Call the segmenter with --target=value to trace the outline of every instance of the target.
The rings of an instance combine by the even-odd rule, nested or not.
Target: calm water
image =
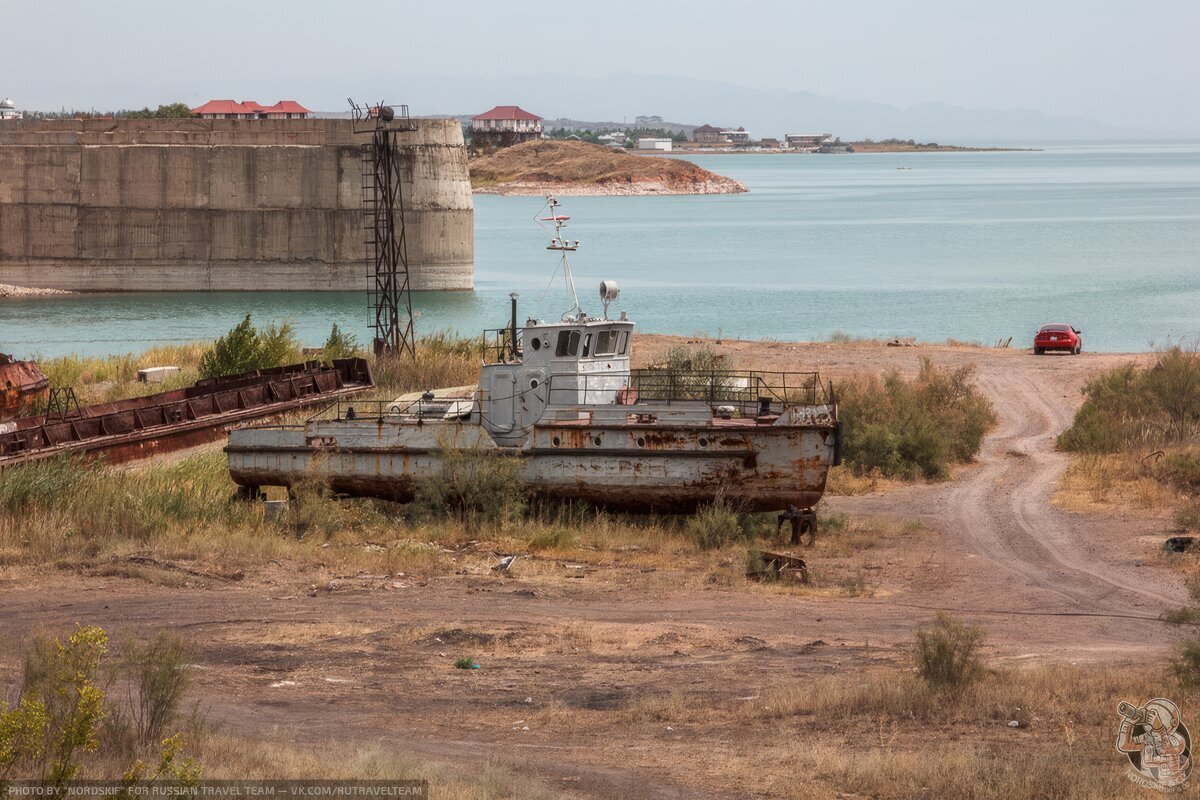
[[[1023,344],[1044,321],[1068,321],[1084,331],[1088,349],[1117,351],[1144,350],[1153,342],[1200,337],[1200,143],[1164,145],[1056,146],[1040,152],[892,154],[840,156],[710,156],[693,159],[703,166],[743,181],[752,192],[734,196],[564,198],[564,211],[573,217],[569,233],[584,243],[573,261],[584,309],[599,312],[595,291],[600,278],[615,278],[624,289],[619,305],[646,331],[752,338],[814,339],[839,331],[858,336],[992,341],[1012,335]],[[334,320],[368,340],[365,294],[353,292],[96,295],[0,302],[0,350],[22,354],[99,353],[138,350],[156,342],[214,338],[251,311],[257,321],[291,319],[306,344],[320,344]],[[506,323],[509,291],[521,293],[521,314],[554,319],[567,308],[560,280],[547,289],[556,261],[542,248],[547,237],[534,223],[538,199],[480,196],[476,198],[476,292],[415,295],[418,331],[453,329],[469,333]]]

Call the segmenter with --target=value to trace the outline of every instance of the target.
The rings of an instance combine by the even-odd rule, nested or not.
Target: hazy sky
[[[217,97],[254,98],[264,102],[291,96],[318,110],[343,110],[346,95],[394,97],[414,80],[429,88],[442,76],[465,78],[559,74],[598,77],[616,72],[708,78],[767,89],[799,90],[901,106],[932,101],[977,108],[1033,109],[1057,116],[1083,116],[1127,127],[1199,133],[1200,0],[1015,0],[981,3],[970,0],[858,0],[848,3],[784,0],[656,2],[418,2],[279,0],[105,0],[4,0],[0,54],[0,94],[11,95],[21,107],[106,109]],[[415,113],[472,111],[477,109],[414,108]]]

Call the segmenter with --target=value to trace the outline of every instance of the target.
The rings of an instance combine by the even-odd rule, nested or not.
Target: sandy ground
[[[1187,591],[1156,555],[1166,524],[1160,519],[1067,514],[1048,502],[1068,459],[1054,450],[1053,437],[1069,424],[1088,374],[1132,358],[1118,355],[1032,356],[1027,351],[937,347],[726,342],[719,349],[758,368],[819,369],[827,379],[859,371],[917,371],[922,354],[948,366],[972,363],[1000,418],[976,464],[958,470],[951,481],[828,500],[832,512],[923,523],[928,532],[905,544],[884,543],[863,562],[875,589],[871,597],[822,597],[760,587],[709,586],[694,576],[607,563],[574,580],[550,569],[515,569],[515,576],[455,575],[397,585],[347,581],[342,589],[308,596],[305,579],[274,563],[241,583],[166,588],[132,580],[0,569],[0,640],[78,622],[145,631],[165,626],[188,634],[198,651],[197,690],[213,717],[262,736],[315,744],[330,738],[393,747],[470,766],[501,758],[547,785],[589,797],[745,797],[706,770],[707,751],[731,746],[737,731],[666,729],[654,735],[586,724],[587,712],[676,691],[706,692],[723,701],[754,696],[771,687],[903,658],[914,628],[942,608],[988,628],[988,658],[995,663],[1092,662],[1127,665],[1159,660],[1180,634],[1153,620],[1164,610],[1185,604]],[[642,337],[643,359],[660,355],[680,337]],[[458,654],[476,654],[481,670],[454,670],[450,664]],[[574,716],[581,720],[567,736],[543,723]]]

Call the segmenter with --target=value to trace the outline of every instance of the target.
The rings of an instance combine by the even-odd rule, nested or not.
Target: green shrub
[[[253,326],[250,313],[243,320],[226,334],[215,341],[210,349],[205,352],[200,361],[199,368],[202,377],[209,378],[238,374],[298,362],[301,349],[291,324],[286,321],[277,325],[273,322],[260,332]]]
[[[666,361],[666,369],[675,372],[709,372],[720,371],[728,369],[724,355],[719,353],[706,343],[699,345],[678,345],[669,349]]]
[[[272,323],[257,333],[256,344],[258,355],[258,366],[251,369],[265,369],[299,362],[301,358],[301,348],[293,327],[288,321],[277,324]]]
[[[728,545],[736,541],[746,538],[746,530],[741,517],[725,499],[720,498],[702,506],[686,520],[685,529],[689,535],[701,549],[717,549]]]
[[[571,548],[578,544],[578,537],[576,533],[568,528],[560,527],[550,527],[528,533],[526,540],[528,547],[533,550],[559,550]]]
[[[99,744],[96,734],[97,726],[105,715],[104,694],[97,682],[101,661],[107,651],[107,636],[101,628],[88,626],[77,629],[65,642],[43,637],[36,638],[27,656],[21,700],[41,720],[29,731],[42,736],[42,743],[15,742],[16,748],[26,753],[37,753],[31,765],[35,774],[52,785],[59,786],[72,779],[78,770],[78,754],[96,750]],[[22,714],[22,705],[18,705],[17,712]]]
[[[638,371],[639,384],[644,394],[656,396],[669,394],[675,399],[717,399],[728,398],[745,393],[739,389],[730,375],[720,374],[729,370],[726,357],[707,345],[676,345],[668,352],[665,365]]]
[[[358,356],[360,349],[360,345],[356,337],[352,334],[341,330],[337,323],[333,323],[330,334],[322,347],[322,359],[325,364],[330,364],[337,359],[346,359]]]
[[[913,658],[918,674],[931,688],[957,690],[965,687],[979,679],[983,673],[983,667],[979,652],[985,637],[984,631],[978,627],[955,621],[943,613],[939,613],[933,623],[917,629]]]
[[[1189,639],[1178,644],[1175,653],[1170,662],[1169,669],[1182,686],[1189,688],[1194,688],[1200,686],[1200,639]]]
[[[521,475],[523,461],[518,457],[499,450],[480,447],[458,447],[449,441],[441,444],[441,462],[437,474],[420,482],[414,502],[417,509],[430,516],[455,518],[472,530],[484,524],[507,524],[521,515],[526,506],[526,491]]]
[[[938,369],[928,358],[923,358],[920,372],[914,380],[906,380],[896,373],[880,378],[865,378],[843,382],[838,391],[839,415],[843,423],[843,452],[847,465],[859,475],[878,470],[882,475],[906,478],[945,478],[951,464],[968,462],[978,453],[987,430],[994,424],[995,416],[988,401],[971,382],[973,371],[969,366],[953,370]]]
[[[327,482],[315,468],[289,487],[289,500],[285,521],[287,528],[300,540],[314,532],[326,539],[349,526],[348,511],[334,498]]]
[[[1192,495],[1200,494],[1200,456],[1192,452],[1174,452],[1166,454],[1161,463],[1158,470],[1163,477],[1182,491]]]
[[[1182,506],[1174,511],[1173,520],[1176,526],[1185,530],[1200,530],[1200,500],[1194,500]]]
[[[131,717],[138,743],[144,746],[161,740],[176,718],[182,698],[189,684],[189,676],[185,662],[187,653],[182,640],[177,636],[163,630],[146,642],[132,640],[126,643],[124,655],[125,666],[136,692],[130,692]]]
[[[752,548],[747,550],[746,555],[746,572],[747,576],[758,576],[758,579],[768,583],[772,583],[779,580],[779,572],[775,570],[768,570],[761,550]]]
[[[163,634],[144,644],[132,643],[126,660],[117,665],[105,664],[109,653],[107,633],[97,626],[82,626],[65,639],[37,636],[26,651],[23,684],[15,707],[9,708],[0,703],[0,788],[11,775],[38,780],[57,788],[81,774],[84,754],[101,751],[108,756],[124,755],[124,736],[113,720],[135,720],[144,745],[154,741],[172,721],[186,684],[182,647],[176,638]],[[129,789],[161,779],[194,786],[201,772],[190,760],[180,760],[181,740],[178,735],[162,740],[154,771],[138,759],[125,771],[121,782]],[[106,687],[115,681],[129,684],[129,691],[106,693]]]
[[[1072,426],[1058,437],[1058,447],[1069,451],[1102,454],[1153,446],[1161,447],[1194,439],[1200,431],[1200,353],[1194,348],[1175,346],[1159,352],[1155,363],[1147,368],[1129,364],[1102,372],[1084,386],[1085,401],[1077,412]]]

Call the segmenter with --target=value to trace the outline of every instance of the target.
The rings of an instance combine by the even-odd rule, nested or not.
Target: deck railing
[[[668,404],[689,401],[701,401],[713,406],[733,406],[741,416],[754,416],[795,405],[818,405],[832,403],[832,387],[823,384],[817,372],[709,371],[643,369],[624,372],[607,372],[555,375],[549,379],[549,405],[604,404],[632,405],[649,402]]]
[[[516,328],[514,340],[514,328],[487,329],[482,332],[482,351],[485,364],[496,364],[513,363],[519,360],[521,355],[523,342],[522,329]]]

